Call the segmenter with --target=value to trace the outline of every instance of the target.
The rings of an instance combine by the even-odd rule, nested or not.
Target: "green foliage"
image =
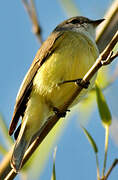
[[[97,145],[96,144],[94,140],[88,131],[83,127],[82,126],[83,131],[85,134],[93,149],[96,154],[98,151]]]
[[[57,146],[54,150],[53,159],[53,168],[51,180],[56,180],[56,175],[55,164],[55,160],[56,156]]]
[[[64,7],[64,10],[69,17],[76,16],[80,14],[79,10],[78,9],[73,1],[74,0],[59,0],[62,6],[63,9]]]
[[[13,143],[13,142],[12,138],[9,136],[8,132],[8,128],[6,124],[4,119],[3,118],[1,114],[0,116],[0,127],[6,140],[6,144],[7,144],[9,148]]]
[[[96,156],[96,160],[97,172],[97,177],[100,177],[99,168],[98,155],[98,148],[94,140],[88,131],[83,127],[82,126],[83,131],[86,136],[94,151]]]
[[[105,172],[106,168],[107,155],[108,149],[109,133],[109,126],[110,126],[112,121],[112,117],[108,106],[104,96],[98,85],[96,83],[96,93],[98,108],[102,123],[105,128],[105,150],[104,161],[102,173],[103,177],[104,177]]]
[[[79,104],[79,108],[77,107],[78,108],[80,119],[79,117],[80,121],[82,118],[82,122],[80,123],[84,124],[87,123],[91,116],[91,115],[95,109],[96,104],[95,100],[96,94],[96,90],[94,86],[93,88],[88,94]],[[109,82],[109,68],[105,67],[105,69],[103,66],[102,70],[101,68],[97,75],[97,83],[101,85],[102,83],[102,89],[106,88],[111,82]],[[86,114],[85,112],[86,110]]]
[[[105,127],[111,125],[111,121],[112,119],[110,111],[104,96],[98,85],[96,83],[96,91],[97,101],[99,113],[102,121],[103,126]]]
[[[0,145],[0,154],[4,155],[8,152],[7,151],[3,146],[4,145]]]

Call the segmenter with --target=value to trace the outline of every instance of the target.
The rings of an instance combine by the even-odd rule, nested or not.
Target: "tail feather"
[[[25,139],[23,139],[18,143],[16,142],[13,152],[11,160],[11,165],[15,172],[18,172],[21,168],[23,157],[27,148],[29,144],[26,140],[25,142]]]
[[[15,141],[16,140],[17,140],[21,127],[21,123],[16,130],[14,134]]]
[[[22,126],[21,130],[22,129],[19,134],[14,147],[11,160],[11,165],[15,172],[18,172],[21,168],[24,155],[30,143],[30,139],[26,139],[25,134],[26,130],[25,132],[25,127],[23,128]]]

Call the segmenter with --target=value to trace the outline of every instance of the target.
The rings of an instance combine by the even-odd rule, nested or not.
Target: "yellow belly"
[[[83,35],[83,36],[75,32],[67,32],[66,35],[60,44],[53,53],[46,61],[41,67],[38,71],[34,79],[33,84],[33,92],[37,94],[37,96],[39,96],[44,97],[45,101],[51,106],[59,107],[60,106],[64,104],[67,100],[73,93],[76,87],[75,83],[70,83],[64,84],[60,86],[58,84],[66,80],[70,80],[79,78],[83,78],[83,77],[93,64],[95,61],[98,55],[98,50],[96,46],[97,45],[93,45],[93,42],[89,40]],[[83,90],[77,99],[73,104],[77,103],[81,98],[84,94],[86,94],[87,90]],[[95,75],[91,82],[89,89],[91,88],[94,82],[95,78]]]

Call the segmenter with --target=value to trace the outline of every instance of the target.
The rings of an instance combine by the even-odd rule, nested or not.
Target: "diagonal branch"
[[[112,21],[117,23],[118,25],[118,15],[116,19],[116,17],[118,6],[114,6],[114,10],[115,9],[110,15],[111,16],[107,16],[107,19],[110,19],[110,29],[111,33],[110,37],[109,37],[107,32],[107,35],[103,36],[109,27],[109,23],[104,26],[102,26],[102,30],[100,31],[102,32],[97,39],[97,45],[99,46],[100,52],[103,51],[96,62],[85,76],[83,80],[83,85],[84,83],[84,82],[90,80],[95,73],[102,67],[102,62],[106,59],[102,59],[102,58],[104,54],[103,48],[104,49],[108,43],[104,42],[103,44],[103,39],[106,37],[110,42],[111,36],[112,38],[115,31],[116,33],[117,29],[114,31],[111,30],[114,29],[114,25],[112,25]],[[43,140],[48,134],[59,119],[56,115],[51,118],[50,118],[48,122],[46,122],[42,129],[40,136],[33,142],[26,152],[24,157],[23,164],[24,165],[25,163],[30,157],[35,150],[41,143]],[[12,148],[5,157],[0,165],[0,179],[10,180],[14,179],[14,178],[17,174],[11,169],[10,162],[11,157],[12,153]],[[32,21],[33,26],[36,19],[36,27],[38,21],[36,15],[37,14],[33,15],[32,11],[33,12],[30,8],[32,6],[28,4],[27,0],[22,0]],[[66,104],[62,107],[60,107],[60,110],[66,110],[67,108],[73,101],[78,95],[82,89],[82,87],[77,87],[76,91]],[[108,48],[109,53],[107,54],[109,56],[113,48],[114,44],[110,44],[111,48],[110,49]],[[112,60],[116,57],[113,57],[115,55],[113,55],[109,63],[113,61]],[[118,37],[115,37],[116,41],[118,41]],[[108,17],[113,17],[111,19]],[[105,44],[104,48],[103,45],[104,44]],[[31,0],[32,2],[34,1],[32,0]],[[40,25],[39,28],[40,30]],[[106,57],[107,60],[107,55]],[[117,0],[114,2],[116,2]],[[39,34],[40,36],[40,33]],[[109,48],[109,45],[108,46]]]
[[[108,58],[107,58],[111,52],[115,45],[118,41],[118,32],[117,32],[109,44],[105,49],[100,55],[99,57],[89,71],[87,72],[82,81],[82,85],[83,85],[92,78],[95,74],[104,64],[103,62],[109,61],[109,65],[113,60],[112,56]],[[52,117],[48,119],[50,120],[46,121],[46,122],[41,130],[41,132],[39,136],[31,145],[26,152],[24,157],[22,167],[25,164],[32,154],[41,143],[43,140],[48,134],[57,122],[58,122],[59,119],[60,118],[55,115]],[[13,179],[17,174],[11,169],[10,164],[11,155],[12,151],[11,151],[9,159],[7,168],[7,172],[5,176],[5,170],[3,173],[2,168],[3,170],[2,165],[1,163],[0,169],[1,173],[0,178],[3,179],[8,175],[6,179],[9,180]],[[60,106],[60,111],[66,111],[67,109],[72,103],[78,95],[79,95],[83,88],[81,87],[83,86],[77,86],[76,90],[66,103],[61,107]],[[111,57],[111,62],[110,60]],[[106,61],[104,60],[107,59]]]

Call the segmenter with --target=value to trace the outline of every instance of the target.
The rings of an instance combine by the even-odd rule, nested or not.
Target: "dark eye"
[[[77,19],[73,19],[70,23],[74,24],[78,24],[79,23],[80,25],[81,22]]]

